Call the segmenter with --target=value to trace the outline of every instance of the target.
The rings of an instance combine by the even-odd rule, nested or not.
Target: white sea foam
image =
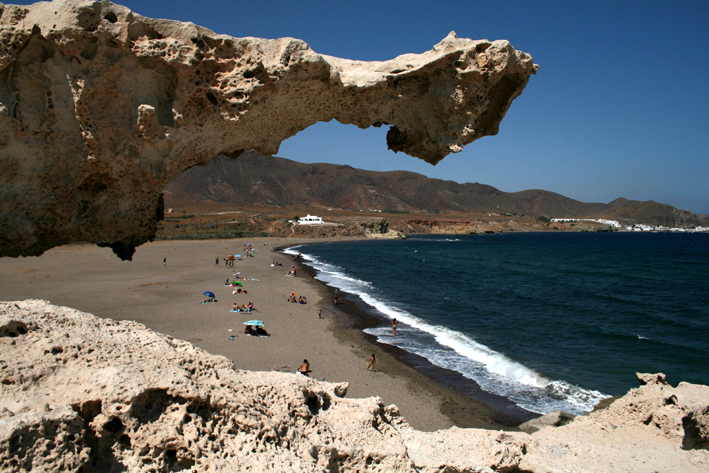
[[[385,318],[398,320],[397,338],[392,337],[389,327],[378,327],[365,330],[383,343],[394,345],[425,358],[434,365],[458,372],[477,383],[483,390],[506,397],[525,409],[542,414],[554,410],[562,410],[574,414],[582,414],[588,412],[601,400],[608,397],[599,391],[586,390],[561,380],[551,380],[505,355],[477,342],[469,336],[444,326],[431,324],[388,300],[371,283],[348,275],[343,268],[326,262],[313,255],[303,254],[303,259],[317,270],[317,278],[329,285],[360,297],[362,301],[377,311]],[[298,254],[296,247],[285,250],[286,254]]]

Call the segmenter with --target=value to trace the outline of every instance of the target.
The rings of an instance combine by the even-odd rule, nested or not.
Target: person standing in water
[[[396,318],[394,318],[391,323],[391,326],[393,337],[396,337],[396,332],[398,323]]]

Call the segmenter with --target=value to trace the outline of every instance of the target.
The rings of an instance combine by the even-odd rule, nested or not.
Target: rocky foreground
[[[322,383],[300,375],[275,372],[251,372],[239,370],[228,359],[210,354],[186,342],[151,331],[136,322],[118,322],[38,300],[0,303],[0,467],[4,471],[213,471],[534,472],[709,472],[709,387],[684,383],[672,388],[661,375],[638,375],[643,385],[603,408],[559,427],[546,427],[532,434],[456,428],[429,433],[413,430],[394,406],[384,406],[379,398],[346,399],[347,384]]]

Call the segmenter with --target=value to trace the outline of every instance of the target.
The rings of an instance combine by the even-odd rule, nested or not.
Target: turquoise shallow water
[[[672,384],[682,381],[709,384],[709,234],[599,233],[522,233],[479,236],[416,236],[400,241],[362,241],[307,245],[287,249],[289,253],[302,252],[306,264],[315,268],[321,281],[357,296],[364,309],[381,318],[382,326],[366,329],[382,343],[392,344],[475,381],[485,391],[505,397],[527,410],[540,413],[560,409],[577,414],[587,412],[603,397],[623,394],[637,384],[635,372],[664,372]],[[391,336],[390,319],[399,319],[397,338]]]

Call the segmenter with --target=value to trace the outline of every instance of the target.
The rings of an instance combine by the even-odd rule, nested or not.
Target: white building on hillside
[[[313,216],[312,217],[309,213],[306,217],[300,217],[298,221],[298,224],[305,225],[320,225],[324,224],[324,223],[321,217]]]

